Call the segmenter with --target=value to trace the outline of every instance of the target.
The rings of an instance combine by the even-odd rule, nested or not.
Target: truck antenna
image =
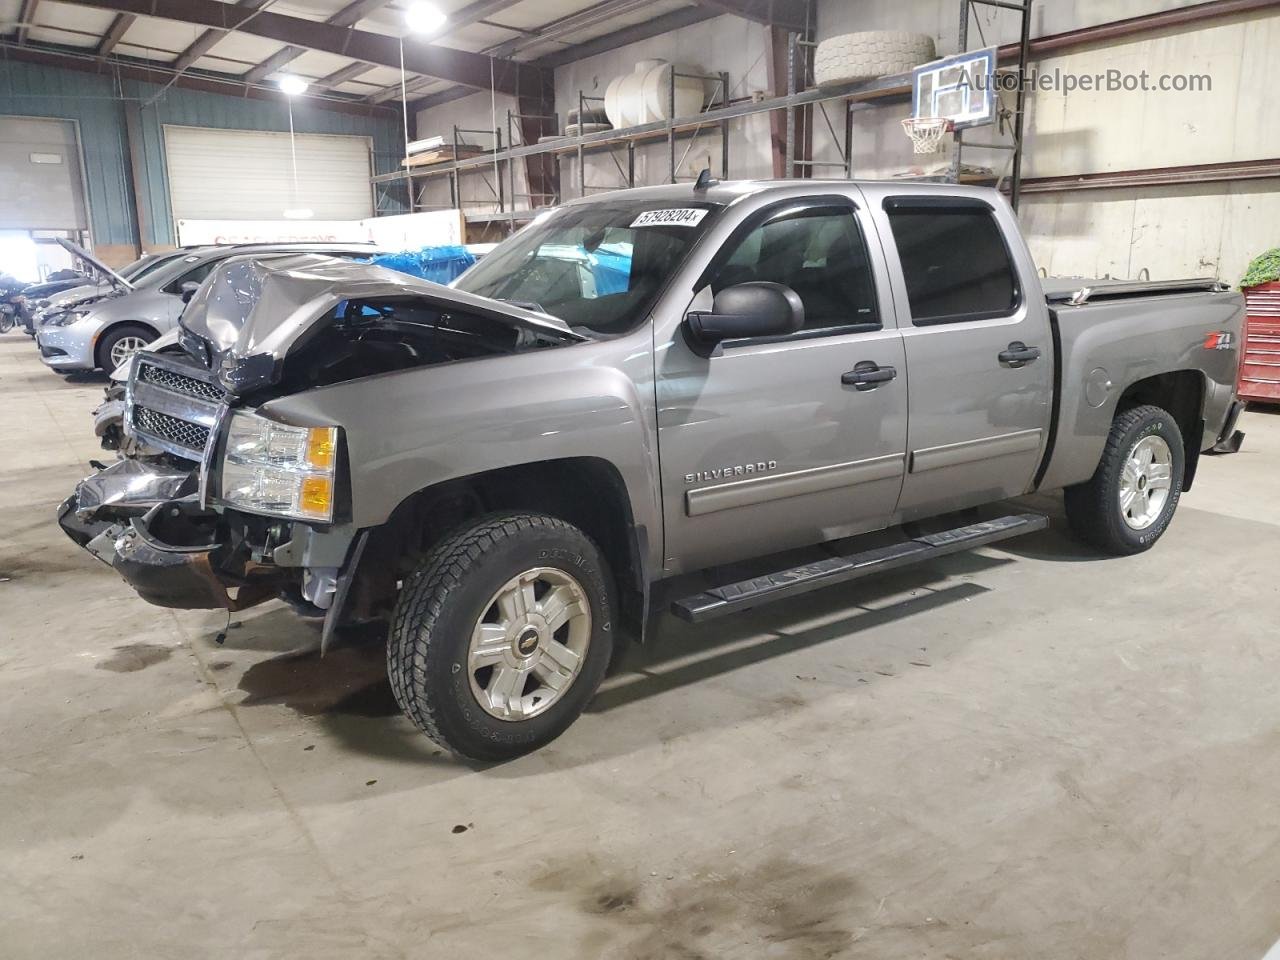
[[[694,191],[702,191],[720,182],[712,177],[710,165],[702,169],[699,174],[694,186]]]

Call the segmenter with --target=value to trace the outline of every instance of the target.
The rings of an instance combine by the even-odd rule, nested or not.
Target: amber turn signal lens
[[[307,476],[302,481],[298,505],[300,512],[308,515],[325,519],[329,519],[332,515],[333,495],[333,482],[331,478],[319,476]]]
[[[324,428],[311,428],[308,432],[306,458],[309,465],[315,468],[329,470],[333,469],[336,453],[336,428],[328,427]]]

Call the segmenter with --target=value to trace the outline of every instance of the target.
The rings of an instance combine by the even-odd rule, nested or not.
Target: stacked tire
[[[587,107],[580,112],[578,108],[570,109],[567,113],[565,135],[571,137],[613,129],[603,108],[593,108]]]
[[[894,31],[865,31],[841,35],[819,42],[814,57],[814,80],[820,87],[865,80],[907,72],[919,65],[936,59],[936,52],[933,38],[927,35]]]

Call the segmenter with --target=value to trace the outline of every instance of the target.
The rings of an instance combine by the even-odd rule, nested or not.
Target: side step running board
[[[687,622],[698,623],[832,585],[922,562],[1043,529],[1048,526],[1048,517],[1035,514],[1016,514],[968,525],[849,555],[831,557],[720,587],[674,601],[671,608],[674,615]]]

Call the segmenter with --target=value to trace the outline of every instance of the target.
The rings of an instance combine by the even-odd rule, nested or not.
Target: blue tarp
[[[367,262],[436,283],[447,284],[476,262],[476,258],[460,245],[426,247],[419,249],[376,255]]]
[[[628,290],[632,256],[628,252],[611,252],[602,247],[589,256],[598,297],[620,293],[624,293]]]

